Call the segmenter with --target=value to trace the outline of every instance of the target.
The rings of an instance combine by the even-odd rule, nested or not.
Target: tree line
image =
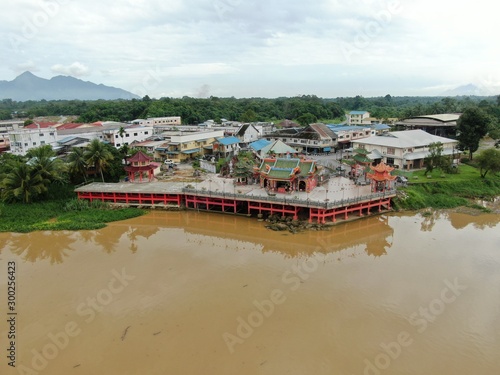
[[[86,148],[74,148],[63,158],[58,158],[55,152],[50,145],[46,145],[30,149],[25,156],[21,156],[4,153],[0,155],[0,201],[7,203],[17,202],[28,203],[49,199],[51,195],[57,197],[57,192],[63,186],[71,185],[86,182],[88,177],[99,178],[104,182],[118,182],[120,177],[124,173],[122,161],[124,156],[121,152],[112,146],[104,143],[97,139],[93,139]]]
[[[345,114],[352,110],[365,110],[370,112],[372,116],[384,120],[392,118],[404,118],[421,115],[462,112],[469,107],[479,107],[498,122],[500,122],[500,96],[496,97],[393,97],[389,95],[382,97],[365,98],[361,96],[332,98],[320,98],[314,95],[303,95],[294,97],[268,98],[227,98],[213,97],[200,99],[189,97],[152,99],[147,96],[141,99],[107,101],[103,100],[89,101],[70,100],[50,101],[34,101],[18,102],[8,99],[0,100],[0,119],[8,119],[12,117],[31,117],[69,115],[76,115],[78,122],[113,121],[126,122],[139,118],[173,116],[181,116],[183,124],[195,124],[211,119],[219,123],[221,119],[246,122],[265,121],[294,120],[302,124],[318,121],[331,121],[340,122],[345,121]]]

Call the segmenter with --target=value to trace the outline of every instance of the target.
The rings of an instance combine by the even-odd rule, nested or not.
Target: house
[[[371,121],[369,120],[370,116],[370,113],[366,111],[351,111],[346,115],[347,119],[347,124],[350,125],[360,125],[371,124]]]
[[[238,138],[242,147],[246,147],[251,143],[259,139],[262,135],[262,131],[259,131],[254,125],[250,124],[242,124],[238,129],[234,135]]]
[[[220,158],[226,158],[234,156],[238,154],[240,148],[239,145],[240,140],[232,135],[231,137],[217,138],[212,144],[212,153]]]
[[[377,134],[377,130],[370,125],[358,126],[339,125],[333,124],[327,125],[329,129],[337,135],[338,148],[345,149],[351,147],[353,141],[364,138],[372,136]]]
[[[155,160],[159,160],[163,158],[157,150],[159,148],[161,148],[168,144],[168,143],[163,140],[145,140],[147,141],[139,142],[135,142],[130,145],[131,148],[137,149],[143,152],[153,155]]]
[[[224,130],[203,130],[205,131],[189,132],[178,132],[174,134],[165,134],[165,145],[157,148],[156,151],[162,159],[172,159],[177,162],[179,162],[199,156],[212,153],[213,143],[219,138],[224,138]]]
[[[460,152],[457,148],[458,142],[455,140],[433,135],[421,130],[409,130],[390,132],[384,135],[373,136],[366,138],[353,141],[353,148],[358,148],[363,149],[369,152],[368,157],[376,162],[383,162],[388,165],[408,169],[424,167],[424,160],[429,154],[429,144],[440,142],[443,146],[442,156],[450,156],[451,160],[456,160],[460,158]]]
[[[251,143],[249,145],[250,150],[252,150],[256,155],[260,156],[261,154],[261,150],[268,145],[272,143],[273,142],[263,138],[259,140]]]
[[[272,139],[279,140],[295,149],[295,152],[310,153],[328,153],[337,147],[337,136],[327,125],[320,123],[315,123],[303,128],[294,128],[284,129],[267,136],[265,137],[268,139]]]
[[[461,113],[452,113],[450,114],[438,114],[432,115],[416,116],[404,119],[395,123],[396,129],[401,130],[407,130],[420,129],[432,134],[447,137],[456,136],[456,130],[457,122],[461,115]]]

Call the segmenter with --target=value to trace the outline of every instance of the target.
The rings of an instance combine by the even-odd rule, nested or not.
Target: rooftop
[[[355,144],[365,144],[399,148],[407,148],[428,146],[431,143],[439,142],[443,143],[458,142],[455,140],[433,135],[422,130],[418,129],[419,130],[411,130],[390,132],[383,136],[373,136],[353,141]]]

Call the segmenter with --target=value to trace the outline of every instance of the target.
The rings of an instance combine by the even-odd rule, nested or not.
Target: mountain
[[[23,73],[11,81],[0,81],[0,99],[11,99],[16,101],[39,100],[45,99],[46,100],[94,100],[103,99],[107,100],[118,99],[128,99],[139,98],[138,96],[127,91],[117,88],[103,85],[81,80],[70,76],[57,76],[50,79],[41,78],[27,71]]]
[[[443,96],[480,96],[487,95],[489,94],[483,92],[480,88],[473,84],[466,84],[468,85],[463,85],[446,91]]]

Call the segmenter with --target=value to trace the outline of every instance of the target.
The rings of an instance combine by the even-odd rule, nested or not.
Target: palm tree
[[[97,172],[101,174],[102,181],[104,182],[103,172],[110,164],[113,159],[113,155],[110,151],[106,146],[106,145],[97,139],[93,139],[89,144],[86,149],[84,153],[84,158],[86,163],[90,166],[94,166]]]
[[[83,176],[85,182],[87,182],[87,169],[88,165],[85,159],[84,152],[83,148],[73,147],[70,152],[67,159],[68,165],[68,170],[72,175]]]
[[[124,145],[123,138],[124,138],[125,130],[123,127],[124,126],[121,126],[118,131],[118,135],[121,137],[122,143],[121,141],[122,146]]]
[[[27,164],[40,173],[43,178],[48,180],[51,182],[59,182],[61,183],[65,181],[66,173],[66,167],[62,160],[57,158],[55,153],[50,145],[47,145],[29,150],[26,156],[29,158]]]
[[[30,203],[33,199],[48,191],[47,187],[50,183],[50,180],[44,178],[41,173],[25,163],[21,162],[17,162],[12,165],[11,172],[6,174],[0,184],[0,189],[3,202],[4,201],[15,201],[20,200],[24,203]]]

